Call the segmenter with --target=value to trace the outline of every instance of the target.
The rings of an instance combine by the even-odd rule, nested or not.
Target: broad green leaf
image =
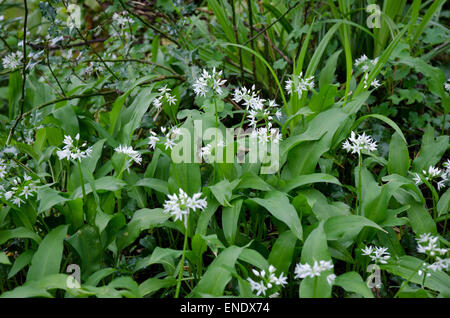
[[[341,275],[337,276],[334,285],[341,287],[348,292],[356,293],[366,298],[374,298],[374,297],[371,291],[358,273],[353,271],[351,272],[347,272]]]
[[[407,145],[398,133],[394,133],[392,136],[389,147],[388,170],[389,174],[397,174],[406,177],[410,166],[410,161]]]
[[[253,198],[248,201],[253,201],[262,207],[268,210],[274,217],[283,222],[291,229],[292,233],[296,235],[298,239],[303,240],[303,234],[302,227],[299,216],[296,210],[290,203],[288,197],[284,193],[276,191],[266,192],[264,199],[258,198]]]
[[[121,250],[131,244],[139,235],[142,231],[165,222],[169,218],[170,214],[164,213],[163,209],[158,208],[156,209],[143,209],[136,211],[128,225],[117,234],[117,240],[116,240],[118,249]]]
[[[222,226],[225,237],[229,245],[233,245],[235,241],[236,235],[239,230],[239,225],[238,223],[241,210],[243,199],[233,201],[231,206],[225,207],[222,208]]]
[[[60,266],[63,254],[63,243],[67,233],[68,225],[60,225],[47,234],[42,241],[32,259],[30,267],[27,276],[27,281],[36,281],[44,277],[52,274],[56,274],[60,272]]]
[[[324,225],[324,230],[327,236],[327,240],[351,240],[358,235],[361,230],[365,227],[370,227],[375,228],[381,231],[385,231],[378,225],[372,221],[362,216],[354,215],[346,215],[344,216],[334,216],[327,219]]]
[[[243,248],[235,246],[230,246],[221,252],[215,260],[211,263],[201,279],[192,292],[192,297],[218,297],[223,295],[226,286],[232,277],[231,273],[228,267],[234,267],[237,260],[243,249]]]

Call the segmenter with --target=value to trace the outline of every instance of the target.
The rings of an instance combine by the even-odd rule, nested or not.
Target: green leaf
[[[231,205],[229,202],[231,199],[233,189],[234,189],[239,181],[240,180],[236,180],[230,183],[229,181],[225,179],[209,187],[209,188],[219,203],[223,206],[225,206],[230,207]]]
[[[301,222],[296,210],[289,202],[288,197],[284,193],[276,191],[266,192],[264,199],[258,198],[253,198],[248,201],[253,201],[262,207],[268,210],[274,217],[283,222],[291,229],[292,233],[296,235],[298,239],[303,240],[303,234]]]
[[[449,136],[440,136],[435,138],[435,131],[431,125],[427,125],[423,136],[419,155],[414,159],[413,164],[413,170],[417,172],[422,172],[422,170],[428,170],[429,166],[434,166],[439,162],[449,146]]]
[[[233,245],[235,241],[236,235],[238,233],[239,227],[238,229],[239,224],[238,223],[241,209],[243,200],[242,199],[233,201],[232,205],[227,207],[222,207],[222,226],[225,237],[229,245]]]
[[[424,280],[423,277],[418,275],[418,270],[422,268],[423,264],[423,260],[410,256],[402,256],[396,260],[392,260],[389,264],[383,265],[380,266],[382,270],[385,270],[395,275],[401,276],[403,278],[408,280],[413,283],[421,285],[424,283],[424,286],[431,289],[436,291],[441,292],[443,297],[450,297],[450,276],[443,271],[428,271],[431,275]]]
[[[8,257],[4,252],[0,252],[0,264],[12,265],[11,264],[11,263]]]
[[[409,170],[410,165],[410,161],[407,145],[400,135],[396,131],[392,136],[389,147],[388,170],[389,174],[397,174],[406,177]]]
[[[35,233],[27,228],[23,227],[17,227],[17,228],[10,230],[4,230],[0,231],[0,245],[4,243],[13,238],[28,238],[33,240],[37,243],[41,243],[41,238]]]
[[[347,272],[341,275],[337,276],[334,285],[341,287],[348,292],[356,293],[366,298],[374,298],[374,297],[371,291],[358,273],[353,271],[351,272]]]
[[[64,197],[60,195],[60,192],[53,189],[49,187],[45,187],[38,189],[38,199],[40,202],[38,210],[38,214],[48,210],[54,206],[65,202],[69,200],[69,199]]]
[[[68,225],[60,225],[47,234],[42,241],[32,259],[31,264],[27,276],[27,282],[29,281],[38,280],[48,275],[59,273],[63,250],[63,245],[64,239],[67,233]]]
[[[34,251],[32,250],[27,250],[20,254],[19,256],[15,261],[8,274],[8,279],[15,276],[16,274],[26,266],[30,264],[33,254],[34,256]]]
[[[226,286],[232,277],[230,270],[228,268],[234,267],[237,260],[243,249],[243,248],[235,246],[230,246],[221,252],[213,262],[209,265],[207,270],[192,292],[192,296],[197,297],[218,297],[223,295]]]
[[[169,194],[167,181],[154,178],[143,178],[134,184],[134,186],[140,186],[149,188],[164,194],[166,195]]]
[[[357,236],[361,230],[365,227],[371,227],[386,232],[381,227],[372,221],[362,216],[352,215],[347,215],[343,216],[334,216],[327,219],[324,225],[324,229],[328,240],[351,240]]]
[[[323,222],[321,222],[316,229],[313,230],[306,239],[302,250],[300,263],[303,264],[307,263],[313,267],[314,261],[320,262],[321,260],[326,261],[330,261],[331,259],[330,253],[328,248],[326,235],[323,226]],[[331,287],[328,283],[326,277],[332,273],[332,271],[323,271],[320,276],[312,278],[308,277],[302,280],[299,292],[301,298],[329,298],[331,295]]]
[[[176,279],[173,277],[167,277],[163,279],[153,278],[149,278],[139,285],[139,292],[142,297],[144,297],[153,293],[163,288],[168,288],[172,286],[176,285]]]
[[[168,248],[164,248],[156,247],[150,256],[148,256],[137,261],[134,270],[136,272],[141,269],[147,268],[149,266],[153,264],[163,264],[171,266],[175,271],[174,261],[182,255],[182,251],[172,249]]]
[[[168,213],[164,213],[163,209],[158,208],[156,209],[147,209],[147,208],[136,211],[131,220],[126,227],[119,232],[117,236],[117,246],[119,251],[131,244],[139,235],[142,231],[150,228],[153,226],[158,225],[164,222],[168,219],[170,215]]]
[[[297,238],[289,229],[280,234],[275,242],[269,255],[268,262],[275,267],[281,272],[288,274],[290,266],[293,260],[294,251],[296,246]]]
[[[67,241],[76,251],[80,257],[82,263],[81,268],[84,275],[89,275],[94,272],[99,270],[101,266],[103,252],[99,234],[97,228],[93,226],[89,225],[85,225],[74,233]]]
[[[172,162],[170,166],[169,178],[168,183],[168,188],[170,193],[178,193],[180,188],[184,190],[190,196],[196,193],[200,192],[202,183],[201,184],[201,179],[200,168],[198,164],[192,163],[181,163],[177,164]]]
[[[337,178],[328,174],[322,173],[312,173],[314,174],[304,175],[298,176],[288,180],[282,187],[280,190],[287,193],[294,189],[306,185],[317,183],[331,183],[341,185],[341,184]]]

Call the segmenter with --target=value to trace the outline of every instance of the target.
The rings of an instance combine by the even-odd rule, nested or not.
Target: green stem
[[[358,180],[358,184],[357,205],[358,203],[357,208],[358,210],[357,215],[362,215],[362,203],[361,205],[362,197],[361,199],[362,195],[361,175],[362,167],[362,158],[360,154],[359,159],[359,163]]]
[[[180,265],[180,269],[179,273],[178,278],[175,295],[175,298],[179,298],[180,289],[181,285],[181,281],[183,273],[185,256],[188,243],[189,222],[189,214],[187,215],[186,230],[184,240],[183,248],[182,257]]]
[[[86,193],[85,189],[83,176],[82,174],[81,163],[79,159],[78,158],[77,163],[78,169],[80,177],[80,181],[82,190],[83,198],[83,202],[87,201],[86,200]]]

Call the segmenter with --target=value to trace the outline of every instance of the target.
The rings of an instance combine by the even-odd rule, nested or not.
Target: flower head
[[[297,93],[299,98],[302,96],[303,92],[311,91],[314,87],[315,86],[314,81],[314,76],[311,76],[307,78],[302,78],[303,74],[301,72],[300,75],[296,76],[297,77],[292,76],[292,79],[288,79],[285,83],[285,88],[288,94],[293,94],[291,93],[295,90]]]
[[[183,221],[183,219],[187,227],[187,216],[190,211],[203,210],[207,207],[207,203],[206,199],[201,197],[203,193],[196,193],[191,197],[185,192],[180,188],[178,196],[175,192],[173,195],[168,195],[168,199],[164,202],[164,212],[170,214],[170,216],[174,217],[174,221],[178,220]]]
[[[200,77],[197,78],[193,86],[194,91],[197,96],[205,96],[209,91],[213,91],[220,96],[223,92],[221,87],[227,82],[221,79],[222,71],[217,72],[214,67],[211,75],[204,68]]]
[[[362,150],[365,150],[369,152],[375,151],[377,148],[376,140],[375,142],[371,137],[364,134],[356,136],[356,135],[352,130],[351,134],[351,137],[348,139],[343,143],[343,147],[347,152],[356,153],[360,155]]]
[[[127,156],[132,160],[138,164],[141,164],[142,160],[141,154],[137,151],[136,151],[130,146],[122,145],[124,146],[120,145],[114,149],[117,153],[121,153],[126,155]]]
[[[3,68],[6,69],[13,70],[21,66],[23,58],[23,54],[22,51],[17,51],[12,53],[11,53],[3,58],[2,60]]]
[[[331,261],[326,261],[322,260],[318,262],[314,261],[313,265],[311,265],[307,263],[304,264],[298,263],[295,268],[295,277],[293,278],[299,279],[303,279],[307,277],[311,277],[312,278],[317,276],[317,277],[321,276],[321,273],[327,271],[331,270],[335,267],[334,266]]]
[[[252,291],[255,291],[257,296],[262,295],[266,296],[266,291],[270,291],[269,293],[269,297],[274,296],[276,293],[275,287],[278,286],[284,287],[287,283],[287,277],[282,272],[278,277],[276,274],[277,269],[272,265],[270,265],[267,271],[263,269],[263,270],[259,271],[255,269],[252,269],[253,274],[261,281],[257,282],[249,277],[248,280],[251,286]]]
[[[378,264],[387,264],[387,262],[390,258],[390,254],[385,247],[370,246],[366,246],[366,247],[362,249],[362,255],[369,256],[372,261]]]
[[[57,151],[58,158],[61,160],[65,159],[70,160],[80,160],[83,158],[90,157],[92,152],[92,147],[87,147],[85,141],[80,147],[79,142],[80,137],[79,133],[75,137],[74,141],[70,135],[65,135],[63,140],[64,146],[63,148]]]

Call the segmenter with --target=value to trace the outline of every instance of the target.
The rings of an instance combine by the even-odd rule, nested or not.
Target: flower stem
[[[83,200],[85,203],[86,197],[86,193],[84,185],[84,181],[82,173],[80,158],[79,160],[78,158],[77,163],[78,169],[80,177],[81,188],[82,188]]]
[[[179,298],[180,289],[181,285],[181,280],[183,273],[185,256],[188,243],[189,222],[189,213],[186,217],[187,219],[186,226],[186,230],[184,240],[182,256],[181,261],[180,269],[178,277],[175,295],[175,298]]]
[[[362,193],[361,177],[362,167],[362,158],[363,157],[359,156],[359,162],[358,181],[358,187],[357,192],[358,190],[357,197],[357,201],[358,207],[357,205],[358,212],[357,210],[357,215],[362,215]]]

